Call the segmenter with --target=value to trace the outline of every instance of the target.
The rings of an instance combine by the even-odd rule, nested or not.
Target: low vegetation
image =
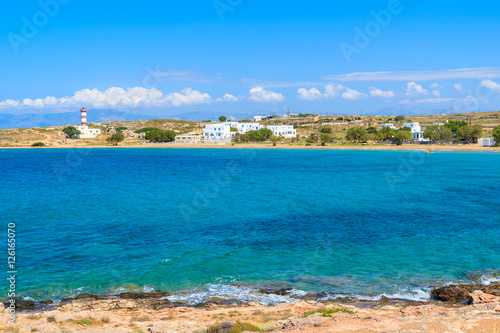
[[[307,317],[312,315],[318,313],[323,317],[327,317],[331,318],[332,314],[339,313],[355,314],[357,312],[346,307],[340,306],[334,306],[336,307],[328,308],[322,308],[317,310],[313,310],[305,312],[301,315],[304,317]]]

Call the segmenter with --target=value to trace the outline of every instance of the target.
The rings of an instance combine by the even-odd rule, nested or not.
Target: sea
[[[383,296],[428,302],[430,289],[454,283],[489,283],[500,280],[500,152],[440,151],[424,155],[423,151],[369,150],[273,149],[91,148],[69,149],[45,148],[41,149],[5,149],[0,152],[0,192],[4,272],[8,277],[8,231],[15,234],[16,297],[28,300],[59,300],[85,293],[114,295],[125,291],[168,291],[170,300],[195,306],[213,298],[260,302],[265,305],[295,301],[307,294],[324,292],[324,298],[353,297],[363,300],[377,300]],[[260,289],[291,288],[289,295],[264,294]],[[5,284],[3,299],[7,298],[8,280]]]

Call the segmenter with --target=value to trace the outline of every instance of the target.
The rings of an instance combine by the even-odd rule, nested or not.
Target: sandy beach
[[[78,148],[82,149],[103,148],[117,149],[124,148],[168,148],[172,149],[189,148],[202,149],[200,148],[217,149],[308,149],[331,150],[407,150],[424,151],[428,149],[435,151],[471,151],[494,152],[500,152],[500,148],[496,147],[483,147],[476,145],[439,145],[435,144],[429,145],[344,145],[312,146],[286,145],[273,146],[272,144],[253,144],[225,145],[189,144],[177,144],[167,143],[164,144],[125,145],[121,144],[116,146],[112,145],[72,145],[37,147],[0,147],[0,149],[23,149],[27,148],[32,149],[65,149]]]

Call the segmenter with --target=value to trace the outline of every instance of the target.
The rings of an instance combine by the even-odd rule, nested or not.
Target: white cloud
[[[406,95],[408,96],[412,96],[420,94],[426,94],[429,92],[420,85],[414,82],[409,82],[407,85],[407,91]]]
[[[0,102],[0,108],[33,108],[37,109],[50,108],[54,108],[65,109],[85,106],[90,108],[101,109],[111,108],[116,109],[122,109],[142,107],[162,107],[190,105],[212,103],[211,95],[188,88],[178,92],[165,95],[160,91],[155,88],[149,89],[137,87],[126,89],[116,87],[112,87],[103,91],[96,89],[85,89],[75,92],[73,96],[58,98],[50,96],[43,99],[32,99],[26,98],[22,102],[10,100]]]
[[[304,100],[310,101],[324,99],[334,99],[339,97],[341,92],[345,90],[345,86],[331,84],[326,86],[325,87],[325,93],[321,93],[318,89],[314,87],[308,90],[304,88],[298,89],[298,98]]]
[[[458,91],[462,91],[463,89],[462,85],[460,84],[454,84],[454,89]]]
[[[333,99],[339,97],[340,93],[346,89],[343,85],[337,84],[330,84],[325,87],[325,93],[327,97],[328,98]]]
[[[285,98],[282,94],[266,90],[262,87],[255,87],[250,90],[250,99],[255,102],[262,103],[277,103],[281,102],[285,100]]]
[[[395,95],[394,91],[383,91],[380,89],[376,89],[378,88],[371,87],[370,90],[370,95],[373,97],[387,98],[391,98],[395,97]]]
[[[500,78],[500,67],[492,67],[490,68],[471,68],[451,70],[423,71],[382,72],[367,72],[338,75],[331,75],[323,77],[324,80],[335,81],[406,81],[431,81],[440,80],[463,79],[473,79],[496,78]]]
[[[354,100],[352,101],[363,99],[367,97],[367,95],[359,92],[355,90],[348,88],[347,88],[345,92],[342,93],[342,97],[345,99],[350,100]]]
[[[312,88],[308,90],[304,88],[301,88],[297,90],[299,99],[311,101],[315,100],[319,100],[325,98],[325,95],[321,93],[318,89],[314,88]]]
[[[441,88],[441,85],[437,83],[434,83],[430,85],[430,88],[435,89]]]
[[[489,80],[484,80],[481,82],[481,86],[497,92],[500,92],[500,85],[497,83],[493,81]]]
[[[221,98],[217,98],[216,101],[219,102],[236,102],[238,101],[238,97],[234,96],[235,95],[227,94],[227,93]]]
[[[433,96],[438,97],[441,95],[440,91],[439,90],[435,90],[432,92]]]

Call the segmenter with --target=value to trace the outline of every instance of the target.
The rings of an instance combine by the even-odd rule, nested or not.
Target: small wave
[[[308,294],[306,292],[297,290],[291,290],[290,295],[263,294],[256,288],[251,287],[217,284],[212,284],[201,288],[181,290],[182,291],[175,292],[164,298],[174,302],[180,302],[189,305],[195,305],[214,300],[234,300],[238,302],[258,302],[264,305],[274,305],[282,303],[291,303],[300,301],[300,298],[293,298]]]

